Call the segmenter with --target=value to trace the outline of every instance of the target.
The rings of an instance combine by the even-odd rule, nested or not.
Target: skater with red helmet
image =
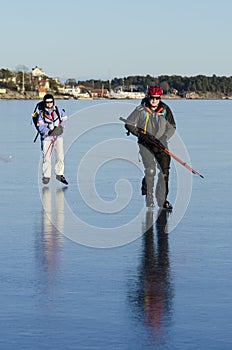
[[[174,133],[176,128],[176,124],[170,107],[161,100],[161,98],[163,91],[161,87],[157,85],[153,85],[148,88],[146,97],[142,101],[140,105],[131,113],[127,119],[125,126],[127,130],[138,137],[138,145],[144,167],[144,171],[145,175],[142,181],[142,195],[146,195],[146,207],[155,207],[153,194],[154,180],[157,167],[159,171],[155,194],[158,206],[165,209],[172,210],[172,204],[166,199],[169,192],[169,173],[171,157],[165,153],[158,147],[151,143],[147,142],[149,136],[156,138],[166,149],[168,141]]]

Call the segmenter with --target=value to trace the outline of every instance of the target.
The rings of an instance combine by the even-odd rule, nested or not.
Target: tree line
[[[115,78],[110,81],[92,80],[81,81],[78,83],[90,87],[100,88],[103,86],[109,89],[116,89],[120,86],[126,90],[133,89],[135,91],[145,92],[148,86],[153,85],[158,85],[162,86],[165,94],[176,92],[181,95],[187,92],[204,93],[208,92],[213,93],[228,95],[232,95],[232,77],[220,76],[215,75],[211,76],[200,75],[188,77],[184,76],[174,75],[170,76],[166,75],[161,75],[157,77],[147,75],[145,76],[130,76],[122,78]]]
[[[175,93],[181,96],[187,92],[202,93],[210,92],[211,93],[227,95],[232,95],[232,76],[229,77],[212,75],[212,76],[199,75],[187,77],[188,76],[172,75],[161,75],[156,77],[149,75],[145,76],[131,76],[120,78],[115,77],[111,80],[98,80],[94,79],[82,80],[78,80],[71,78],[66,80],[64,84],[59,83],[54,79],[50,77],[45,77],[50,80],[50,85],[54,91],[58,89],[58,85],[73,86],[81,85],[89,89],[103,89],[114,90],[121,89],[125,91],[132,91],[145,92],[150,85],[161,85],[165,94]],[[12,89],[22,81],[22,76],[23,72],[14,72],[7,69],[0,69],[0,87]],[[33,80],[31,78],[31,74],[25,71],[23,78],[24,78],[27,90],[34,90]]]

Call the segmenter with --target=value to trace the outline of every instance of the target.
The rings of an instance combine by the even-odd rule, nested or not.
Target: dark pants
[[[158,205],[162,206],[167,197],[169,190],[168,184],[169,180],[169,175],[170,163],[171,159],[170,156],[161,151],[156,148],[151,149],[139,143],[140,152],[145,171],[145,176],[142,182],[142,194],[153,193],[154,183],[154,178],[156,173],[156,169],[159,169],[158,177],[155,194]]]

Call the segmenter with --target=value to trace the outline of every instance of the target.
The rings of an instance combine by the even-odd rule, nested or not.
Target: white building
[[[37,77],[39,78],[44,76],[45,74],[42,70],[42,69],[37,66],[34,68],[32,68],[32,77]]]

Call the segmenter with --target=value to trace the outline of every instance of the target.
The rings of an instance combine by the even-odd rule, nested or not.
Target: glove
[[[139,140],[147,144],[148,146],[157,148],[163,150],[165,148],[160,141],[153,136],[148,134],[148,136],[146,133],[146,135],[142,133],[139,133]]]
[[[135,126],[127,124],[125,124],[125,128],[127,129],[129,133],[131,133],[137,137],[138,137],[138,128]]]
[[[51,136],[58,136],[62,134],[63,132],[63,128],[60,124],[58,127],[54,127],[54,128],[53,130],[49,130],[48,135]]]
[[[139,141],[141,141],[146,143],[148,140],[147,136],[141,132],[138,132],[138,137]]]

